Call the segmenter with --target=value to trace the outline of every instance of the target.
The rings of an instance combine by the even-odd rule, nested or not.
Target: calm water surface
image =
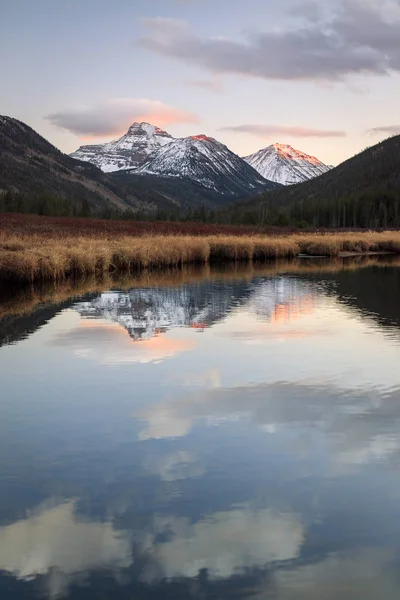
[[[88,295],[56,305],[47,302],[30,313],[16,316],[11,302],[0,325],[0,600],[59,598],[75,600],[219,599],[398,600],[400,591],[400,268],[393,264],[336,269],[320,264],[319,268],[285,269],[280,273],[209,274],[206,278],[189,277],[179,286],[164,281]]]

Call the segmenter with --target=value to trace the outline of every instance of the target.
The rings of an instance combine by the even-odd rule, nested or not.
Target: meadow
[[[267,262],[279,259],[293,259],[300,255],[336,257],[347,254],[390,253],[400,254],[400,231],[310,232],[303,233],[275,230],[265,230],[196,223],[148,223],[117,221],[104,221],[89,219],[74,219],[2,214],[0,218],[0,279],[4,281],[24,282],[45,281],[60,281],[71,278],[94,277],[140,273],[147,270],[161,270],[188,265],[203,265],[228,262]]]

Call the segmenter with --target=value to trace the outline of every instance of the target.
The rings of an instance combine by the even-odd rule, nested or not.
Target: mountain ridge
[[[265,179],[279,183],[286,186],[303,182],[323,174],[333,167],[327,166],[315,157],[293,148],[291,145],[276,143],[259,150],[248,156],[244,157],[244,160],[259,172]]]
[[[129,128],[127,132],[118,139],[101,144],[82,146],[70,155],[78,159],[91,162],[106,172],[111,172],[125,170],[134,170],[138,173],[148,173],[173,177],[188,176],[201,183],[196,169],[189,170],[188,164],[179,167],[175,161],[167,167],[156,163],[165,161],[164,150],[170,144],[174,144],[171,148],[170,156],[174,151],[182,156],[182,146],[194,143],[203,155],[208,155],[203,146],[208,142],[213,143],[217,153],[222,147],[233,155],[238,156],[222,143],[204,134],[188,136],[184,138],[175,138],[165,131],[154,125],[144,122],[135,122]],[[284,144],[274,144],[242,159],[264,179],[270,182],[285,185],[290,185],[320,175],[330,168],[316,158]],[[245,190],[241,185],[240,193],[246,192],[251,193],[256,189]],[[239,169],[239,164],[236,158],[236,170],[244,171],[243,164]],[[205,177],[206,186],[210,188],[210,181]],[[168,161],[172,163],[172,155]],[[194,156],[190,163],[194,163]],[[255,187],[260,184],[256,182]]]
[[[122,210],[129,207],[124,199],[120,197],[118,190],[102,171],[92,164],[76,160],[63,153],[25,123],[9,116],[0,116],[0,189],[6,191],[12,188],[18,193],[51,194],[59,196],[72,202],[78,199],[82,202],[87,202],[98,208],[109,206]]]
[[[357,227],[374,229],[380,227],[400,227],[400,134],[388,138],[368,148],[318,177],[296,185],[281,188],[266,194],[255,196],[225,209],[233,223],[243,218],[246,213],[251,222],[285,225],[303,223],[318,227]]]
[[[224,194],[187,177],[176,178],[163,176],[129,174],[126,170],[109,173],[105,173],[91,162],[78,160],[63,153],[25,123],[8,116],[0,116],[0,210],[5,211],[30,212],[42,214],[68,215],[109,214],[128,210],[137,213],[153,215],[160,210],[167,213],[182,214],[201,208],[214,209],[222,206],[229,202],[247,197],[253,188],[237,189],[234,196]],[[158,135],[163,136],[162,130],[155,129]],[[259,176],[254,170],[254,177],[260,180]],[[258,188],[253,189],[264,189],[264,183]]]
[[[243,197],[267,189],[274,189],[276,185],[266,180],[254,169],[222,143],[204,134],[194,135],[183,138],[175,138],[158,127],[145,122],[139,123],[135,122],[129,128],[126,134],[116,140],[104,144],[83,146],[71,154],[72,157],[91,162],[106,172],[125,171],[130,174],[147,175],[177,178],[187,178],[217,193],[234,197]]]
[[[220,142],[204,134],[181,138],[177,138],[159,148],[149,156],[146,162],[132,173],[157,175],[177,178],[186,177],[204,186],[204,187],[228,196],[242,196],[268,189],[275,189],[277,185],[266,180],[249,165]]]

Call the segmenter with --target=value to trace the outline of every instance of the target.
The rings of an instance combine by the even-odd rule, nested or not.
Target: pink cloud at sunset
[[[173,107],[157,100],[134,98],[111,98],[95,105],[89,106],[84,105],[72,107],[47,116],[46,119],[53,125],[77,135],[86,140],[107,136],[118,136],[126,132],[130,125],[135,122],[147,122],[162,127],[174,124],[190,123],[194,124],[199,122],[198,117],[190,112]]]

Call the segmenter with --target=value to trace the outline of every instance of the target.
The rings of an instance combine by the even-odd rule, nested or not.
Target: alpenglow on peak
[[[331,167],[328,166],[315,157],[298,150],[287,144],[275,143],[251,155],[243,158],[244,160],[260,173],[263,177],[271,181],[285,185],[297,184],[316,177],[330,170]]]
[[[120,139],[104,144],[84,146],[70,156],[90,162],[107,172],[124,170],[126,175],[147,176],[172,179],[183,179],[197,184],[221,196],[234,197],[245,197],[276,187],[274,183],[267,181],[253,168],[219,141],[202,133],[182,138],[175,138],[155,125],[134,122]]]

